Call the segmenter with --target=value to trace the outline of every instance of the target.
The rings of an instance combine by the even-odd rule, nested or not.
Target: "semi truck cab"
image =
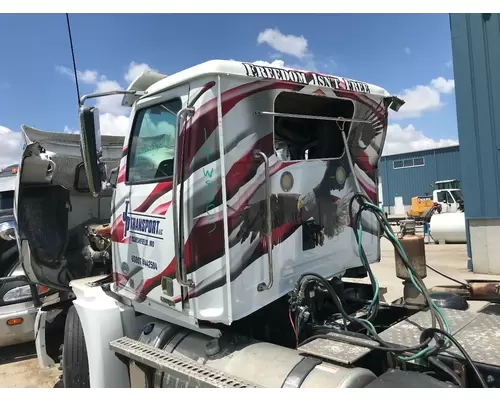
[[[378,285],[368,264],[380,260],[380,239],[384,216],[378,207],[377,170],[387,131],[388,109],[396,111],[405,103],[378,86],[351,79],[287,68],[266,67],[243,62],[214,60],[168,76],[148,71],[136,79],[127,90],[88,95],[80,99],[80,136],[46,142],[36,139],[32,128],[22,127],[27,136],[32,136],[23,153],[17,181],[15,211],[21,261],[29,279],[68,294],[59,304],[40,309],[37,330],[47,336],[54,314],[66,316],[62,357],[64,387],[370,387],[394,374],[378,351],[406,354],[429,344],[390,344],[390,329],[402,338],[406,319],[438,308],[428,298],[424,301],[411,290],[410,276],[420,283],[426,270],[404,275],[405,266],[397,273],[405,280],[405,298],[413,306],[381,304]],[[100,133],[98,108],[84,104],[96,96],[123,95],[123,104],[131,107],[130,128],[123,139],[107,138]],[[361,277],[369,275],[371,285],[343,282],[342,277]],[[42,363],[55,357],[45,353],[41,334],[36,348]],[[444,385],[441,381],[416,372],[423,385]],[[422,283],[414,285],[429,297]],[[362,206],[374,212],[364,214]],[[423,349],[413,357],[422,357]]]

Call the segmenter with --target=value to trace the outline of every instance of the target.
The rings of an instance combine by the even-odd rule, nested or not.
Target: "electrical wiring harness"
[[[371,202],[369,198],[363,194],[355,194],[351,199],[349,205],[349,211],[351,223],[358,246],[359,256],[372,284],[374,295],[367,309],[367,314],[363,319],[350,315],[346,312],[340,299],[329,282],[320,275],[313,273],[306,273],[299,277],[290,298],[290,309],[289,316],[298,346],[300,330],[300,318],[293,319],[292,314],[297,312],[304,300],[307,285],[312,282],[316,282],[325,288],[342,317],[343,321],[343,341],[354,344],[359,334],[347,330],[348,322],[361,325],[367,333],[363,337],[376,341],[379,345],[372,348],[377,350],[392,353],[401,361],[419,360],[430,363],[448,374],[460,387],[460,380],[453,371],[435,357],[453,343],[461,352],[476,375],[482,387],[487,387],[483,378],[467,353],[451,334],[450,327],[442,310],[436,305],[424,283],[410,263],[404,250],[382,210]],[[373,324],[379,310],[379,284],[370,266],[362,244],[362,219],[360,215],[364,212],[370,212],[376,217],[383,234],[393,245],[404,264],[412,283],[425,299],[431,315],[431,327],[423,330],[420,339],[420,343],[413,346],[402,346],[384,341],[378,334]],[[338,341],[338,336],[333,339],[330,335],[323,334],[311,336],[299,345],[303,345],[317,338],[321,338]],[[354,204],[358,204],[358,210],[354,212]],[[430,345],[434,338],[436,344]]]

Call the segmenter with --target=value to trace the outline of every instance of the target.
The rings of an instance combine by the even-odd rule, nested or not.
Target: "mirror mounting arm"
[[[85,95],[80,98],[80,106],[84,105],[85,101],[88,99],[102,97],[114,95],[120,95],[120,94],[124,95],[128,94],[140,96],[144,95],[145,93],[144,91],[132,90],[115,90],[117,91],[102,92],[98,93],[94,93]]]
[[[109,176],[107,180],[107,187],[110,188],[116,188],[119,169],[120,168],[116,167],[110,170]]]

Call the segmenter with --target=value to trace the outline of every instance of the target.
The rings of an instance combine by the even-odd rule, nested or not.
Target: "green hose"
[[[384,233],[391,241],[397,245],[400,254],[406,264],[410,264],[407,256],[400,242],[388,227],[390,226],[385,214],[381,208],[365,200],[364,201],[360,208],[361,212],[367,210],[371,211],[380,215],[384,223],[382,227]],[[408,361],[415,360],[421,358],[434,349],[432,346],[421,350],[418,352],[410,356],[398,356],[399,360]],[[358,228],[358,252],[364,267],[368,270],[370,267],[366,265],[362,255],[362,218],[359,218]],[[451,334],[450,329],[447,319],[442,311],[432,299],[430,305],[439,315],[447,332]],[[369,313],[378,299],[379,287],[378,281],[374,278],[374,296],[369,306]],[[412,283],[422,295],[423,294],[423,290],[415,279],[415,278],[411,270],[407,267],[408,274]],[[367,320],[361,320],[365,322],[375,333],[376,331],[373,325]],[[445,337],[445,344],[449,344],[449,339]]]

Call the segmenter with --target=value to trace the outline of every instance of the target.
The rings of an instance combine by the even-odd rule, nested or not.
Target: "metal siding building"
[[[500,94],[500,14],[450,14],[450,19],[459,139],[462,150],[460,154],[462,175],[462,185],[465,202],[466,227],[469,232],[469,255],[472,259],[472,266],[475,272],[488,273],[500,273]]]
[[[432,195],[433,188],[432,186],[436,181],[441,180],[456,179],[461,180],[461,170],[459,150],[459,146],[453,146],[401,154],[382,156],[379,168],[379,173],[382,189],[382,201],[384,208],[392,207],[396,204],[394,200],[396,196],[402,196],[404,205],[411,206],[411,198],[415,196]],[[417,166],[412,166],[404,167],[405,162],[410,165],[412,159],[417,161]],[[423,166],[421,161],[419,159],[423,159]]]

